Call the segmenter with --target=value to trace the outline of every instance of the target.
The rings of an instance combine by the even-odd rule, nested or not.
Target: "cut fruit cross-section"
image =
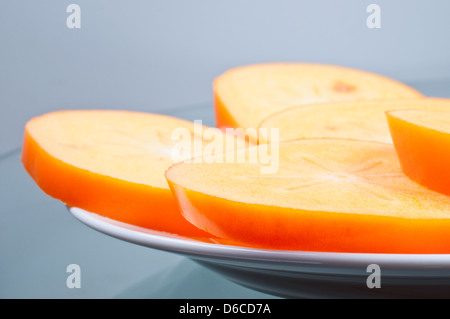
[[[224,135],[220,130],[197,125],[192,122],[163,115],[124,111],[94,110],[82,111],[57,111],[33,118],[26,124],[22,155],[23,165],[40,188],[49,195],[71,206],[75,206],[112,219],[138,226],[185,236],[203,236],[208,235],[185,220],[180,213],[164,176],[165,170],[176,161],[200,154],[203,145],[208,146],[216,136],[223,138],[223,146],[234,149],[234,137]],[[214,132],[207,139],[203,133]]]
[[[397,110],[412,109],[431,111],[450,111],[450,99],[430,98],[423,98],[419,99],[383,100],[352,101],[318,104],[292,107],[274,114],[265,119],[259,126],[259,143],[271,142],[271,134],[263,135],[276,127],[279,131],[279,140],[282,141],[300,138],[320,138],[324,137],[360,139],[390,143],[392,142],[385,112],[389,110]]]
[[[344,139],[300,139],[279,144],[279,162],[278,171],[272,174],[261,174],[259,163],[207,164],[177,163],[166,172],[166,177],[176,197],[185,217],[198,227],[226,241],[245,246],[264,248],[309,251],[378,253],[450,253],[450,197],[430,190],[412,181],[402,173],[393,144]],[[238,152],[248,152],[248,158],[267,143]]]
[[[424,96],[407,85],[386,77],[377,74],[345,67],[330,65],[299,63],[268,63],[244,66],[231,69],[222,74],[214,80],[213,87],[216,117],[216,126],[220,128],[233,127],[246,128],[256,128],[259,123],[270,114],[292,106],[300,105],[341,101],[375,99],[388,99],[419,98]]]
[[[406,110],[402,111],[390,111],[386,113],[395,148],[397,152],[404,173],[413,180],[431,189],[445,194],[450,196],[450,110],[447,112],[437,112],[414,110]]]

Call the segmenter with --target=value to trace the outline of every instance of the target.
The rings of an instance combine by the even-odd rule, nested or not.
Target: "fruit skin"
[[[196,225],[204,225],[204,230],[222,238],[225,244],[265,249],[332,252],[373,253],[422,254],[435,254],[450,253],[450,220],[440,220],[434,219],[422,220],[381,216],[332,213],[328,212],[304,211],[280,207],[250,204],[223,199],[186,189],[169,181],[169,184],[177,199],[185,217]],[[247,216],[258,214],[257,222]],[[285,219],[291,219],[291,223],[284,223]],[[215,239],[219,244],[221,239]]]
[[[396,112],[387,111],[386,115],[394,146],[396,150],[403,172],[410,178],[416,182],[433,190],[450,196],[450,134],[411,123],[396,116]]]
[[[188,222],[181,216],[172,194],[169,189],[164,189],[126,181],[95,173],[67,164],[60,160],[51,156],[31,137],[29,133],[25,130],[21,160],[26,170],[42,190],[49,195],[60,200],[69,206],[81,208],[112,219],[138,226],[185,236],[202,238],[211,236]]]
[[[236,128],[240,127],[239,125],[233,118],[228,111],[226,107],[222,101],[217,93],[214,93],[214,106],[216,121],[216,127],[220,128],[221,129],[232,128]]]

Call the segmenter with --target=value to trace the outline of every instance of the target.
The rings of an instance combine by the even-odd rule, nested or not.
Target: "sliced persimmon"
[[[177,163],[166,172],[166,177],[186,218],[200,228],[228,242],[233,242],[238,245],[262,248],[310,251],[376,253],[450,253],[450,197],[430,190],[410,180],[402,171],[392,144],[367,141],[343,139],[300,139],[279,144],[279,169],[273,174],[261,174],[261,164],[256,162],[212,164],[204,163]],[[268,144],[248,148],[245,158],[251,158]]]
[[[387,111],[387,118],[394,145],[396,150],[404,173],[413,180],[431,189],[445,194],[450,196],[450,110],[447,112],[438,112],[415,110],[404,110],[400,111]]]
[[[365,71],[339,66],[308,63],[272,63],[249,65],[230,69],[214,79],[213,88],[217,127],[221,128],[225,127],[256,128],[259,123],[270,114],[292,106],[337,101],[376,99],[414,98],[423,97],[421,93],[402,83],[384,76]]]
[[[22,156],[23,165],[33,179],[44,192],[70,206],[75,206],[112,219],[138,226],[185,236],[210,236],[185,220],[180,213],[164,176],[165,170],[177,160],[174,151],[180,151],[180,161],[194,155],[197,150],[191,149],[193,153],[187,152],[188,144],[183,155],[178,143],[192,142],[197,145],[207,145],[210,141],[203,136],[205,126],[197,126],[192,122],[164,115],[125,111],[89,110],[73,111],[69,110],[49,113],[33,118],[26,124]],[[178,128],[188,135],[189,140],[182,141],[175,133]],[[217,129],[214,129],[216,134],[224,134]]]
[[[361,139],[388,143],[392,142],[385,112],[389,110],[401,110],[414,108],[418,110],[435,111],[450,111],[450,99],[436,98],[421,98],[419,99],[409,99],[350,101],[297,106],[289,108],[271,115],[259,124],[259,143],[271,142],[271,135],[263,132],[270,132],[270,129],[276,128],[280,131],[278,136],[280,141],[290,140],[300,138],[320,138],[324,137]]]

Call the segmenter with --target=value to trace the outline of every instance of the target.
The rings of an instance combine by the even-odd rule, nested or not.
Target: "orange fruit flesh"
[[[172,166],[166,173],[166,177],[185,217],[196,226],[226,241],[245,246],[262,248],[311,251],[376,253],[450,253],[450,197],[432,191],[412,181],[402,173],[394,148],[391,144],[343,139],[306,139],[279,143],[279,156],[278,171],[272,174],[261,174],[261,164],[248,161],[244,163],[205,164],[179,163]],[[251,158],[263,145],[238,152],[248,152],[244,157]]]
[[[450,111],[450,99],[428,98],[423,98],[419,99],[383,100],[351,101],[299,106],[289,108],[271,115],[260,123],[259,127],[261,132],[269,131],[273,128],[278,128],[280,141],[290,140],[300,138],[319,138],[323,137],[338,138],[346,138],[361,139],[388,143],[392,143],[391,135],[386,120],[386,116],[385,112],[389,110],[402,110],[414,108],[418,110],[437,111]],[[271,135],[259,134],[259,143],[271,142]]]
[[[70,206],[81,208],[115,220],[146,228],[185,236],[198,237],[210,236],[185,220],[180,213],[164,176],[165,170],[174,163],[173,152],[175,145],[179,145],[181,139],[173,138],[173,130],[180,129],[188,133],[190,140],[182,141],[208,145],[202,135],[204,127],[194,127],[194,123],[162,115],[122,111],[92,111],[62,111],[50,113],[32,119],[26,125],[22,155],[22,163],[30,175],[44,192]],[[227,137],[224,141],[235,138]],[[188,153],[185,159],[190,157]]]
[[[214,80],[213,87],[217,128],[228,127],[255,128],[264,118],[273,113],[292,106],[337,101],[376,99],[416,98],[423,97],[422,94],[400,82],[377,74],[338,66],[301,63],[266,63],[233,68],[220,75]]]
[[[435,112],[415,110],[407,110],[403,111],[390,111],[386,113],[395,148],[404,173],[413,180],[431,189],[445,194],[450,196],[450,112]]]

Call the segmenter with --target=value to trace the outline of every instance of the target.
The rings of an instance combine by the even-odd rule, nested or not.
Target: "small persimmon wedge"
[[[239,163],[176,163],[166,173],[166,177],[184,215],[193,224],[227,242],[242,246],[286,250],[336,252],[381,253],[450,253],[450,197],[430,190],[410,180],[402,171],[392,144],[348,139],[300,139],[293,141],[283,142],[278,145],[279,153],[271,159],[278,160],[278,169],[270,173],[263,173],[260,162],[247,160]],[[263,144],[233,153],[241,154],[241,158],[251,159],[269,144]]]
[[[254,128],[265,118],[270,114],[292,106],[338,101],[361,100],[372,99],[419,98],[423,96],[420,92],[398,81],[378,74],[346,67],[322,64],[291,62],[284,63],[268,63],[248,65],[230,69],[216,77],[213,83],[213,89],[216,118],[216,126],[220,128],[232,127],[245,128]]]
[[[437,112],[416,110],[386,111],[388,123],[396,151],[404,173],[413,180],[431,189],[450,196],[450,111],[446,112]]]
[[[418,99],[398,99],[334,102],[310,105],[295,106],[271,115],[262,121],[259,125],[259,143],[271,142],[270,129],[278,129],[279,133],[277,136],[280,141],[290,140],[300,138],[320,138],[324,137],[361,139],[389,143],[393,143],[386,119],[385,111],[392,110],[418,109],[416,110],[450,112],[450,99],[436,98],[422,98]]]
[[[203,134],[206,127],[196,125],[192,122],[164,115],[126,111],[96,110],[69,110],[48,113],[34,118],[26,123],[22,154],[22,162],[28,173],[45,193],[73,207],[78,207],[114,220],[154,230],[172,233],[178,235],[199,237],[210,236],[185,220],[180,213],[164,176],[165,170],[176,161],[195,155],[188,144],[209,145]],[[223,134],[220,130],[214,129],[216,134]],[[184,134],[186,139],[179,138]]]

